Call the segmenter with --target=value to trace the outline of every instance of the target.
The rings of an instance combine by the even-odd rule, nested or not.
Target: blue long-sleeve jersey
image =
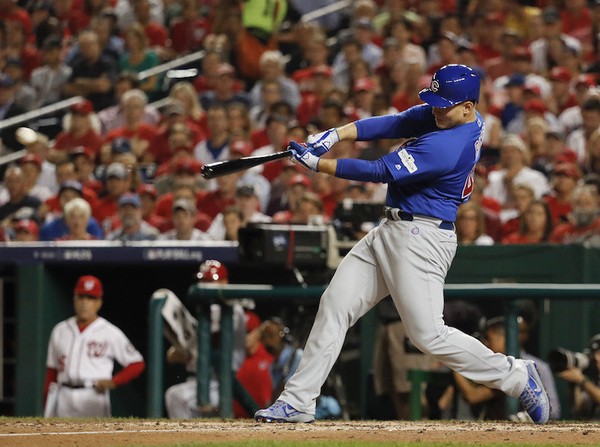
[[[475,121],[447,129],[437,129],[430,105],[419,105],[400,113],[355,121],[358,133],[357,140],[362,141],[380,139],[415,138],[391,153],[386,155],[375,161],[369,161],[353,159],[339,159],[335,176],[347,179],[388,183],[386,205],[411,213],[429,216],[448,221],[455,221],[458,206],[469,199],[473,186],[473,174],[475,165],[479,159],[484,127],[482,116],[477,112]]]

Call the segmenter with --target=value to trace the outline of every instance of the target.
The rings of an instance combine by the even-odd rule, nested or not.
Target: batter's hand
[[[309,151],[308,147],[304,144],[302,144],[292,141],[289,146],[289,149],[291,149],[296,162],[311,170],[317,172],[320,159]]]
[[[94,387],[94,388],[98,394],[102,394],[103,393],[107,390],[111,390],[116,388],[116,385],[112,380],[108,379],[103,379],[95,382]]]
[[[334,127],[323,132],[313,135],[309,135],[306,142],[309,148],[309,151],[316,156],[319,157],[330,150],[333,145],[340,141],[340,139],[337,131]]]

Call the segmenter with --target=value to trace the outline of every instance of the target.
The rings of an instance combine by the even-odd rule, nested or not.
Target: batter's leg
[[[316,400],[327,377],[339,354],[348,329],[362,316],[384,297],[388,295],[388,290],[382,278],[379,268],[374,261],[374,255],[371,248],[372,240],[377,237],[377,228],[359,242],[341,262],[330,284],[322,296],[316,318],[308,338],[300,364],[296,372],[287,383],[280,399],[291,405],[296,409],[305,413],[314,414]]]

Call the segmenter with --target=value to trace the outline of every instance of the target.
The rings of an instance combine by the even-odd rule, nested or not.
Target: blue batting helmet
[[[444,108],[450,107],[465,101],[471,101],[478,102],[480,90],[480,79],[478,73],[466,65],[454,64],[450,64],[442,67],[434,74],[429,88],[424,89],[419,92],[419,97],[425,102],[433,107]]]

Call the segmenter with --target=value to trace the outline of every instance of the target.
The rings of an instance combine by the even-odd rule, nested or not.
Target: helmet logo
[[[432,92],[436,93],[439,89],[440,85],[438,81],[437,80],[433,80],[430,88]]]

